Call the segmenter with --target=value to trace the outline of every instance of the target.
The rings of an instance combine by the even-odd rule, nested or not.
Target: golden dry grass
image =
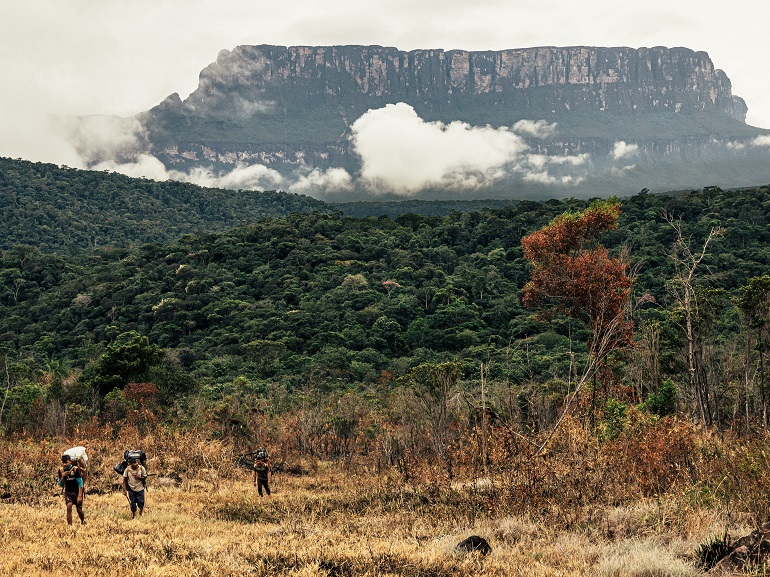
[[[614,444],[599,444],[579,427],[563,426],[547,455],[534,459],[501,439],[495,464],[479,479],[471,463],[459,463],[451,480],[430,462],[411,461],[409,476],[374,459],[335,464],[276,449],[280,471],[273,479],[274,497],[259,499],[248,472],[234,466],[235,447],[197,432],[159,428],[142,435],[129,428],[94,427],[73,439],[0,439],[0,567],[7,575],[107,575],[144,576],[171,575],[318,575],[332,577],[403,576],[408,577],[511,576],[681,577],[701,574],[694,567],[697,547],[725,534],[741,538],[767,518],[767,437],[752,442],[700,433],[676,422],[642,429]],[[181,474],[181,486],[162,486],[162,477],[151,478],[146,516],[131,521],[125,496],[113,490],[118,478],[112,470],[126,446],[153,447],[148,466],[151,472]],[[63,449],[78,444],[87,445],[89,457],[88,494],[85,505],[87,525],[66,526],[64,505],[53,479]],[[455,555],[452,547],[473,533],[487,538],[493,550],[489,556]]]
[[[429,499],[417,489],[390,485],[373,475],[353,476],[323,465],[315,474],[301,477],[274,475],[274,497],[260,499],[246,472],[237,473],[213,486],[206,472],[190,474],[180,488],[149,486],[145,516],[131,521],[126,498],[119,491],[87,496],[85,504],[86,526],[66,526],[64,503],[53,485],[40,496],[36,504],[0,504],[0,540],[3,544],[0,565],[6,575],[53,576],[63,575],[185,576],[274,575],[342,577],[365,576],[455,577],[460,576],[542,577],[603,576],[697,576],[691,556],[699,540],[712,533],[720,521],[709,514],[694,515],[687,533],[681,524],[674,530],[647,522],[659,514],[660,504],[641,503],[636,507],[618,508],[596,513],[594,525],[567,529],[513,516],[469,516],[451,505],[451,499]],[[484,535],[494,550],[488,557],[455,555],[452,547],[471,534]]]

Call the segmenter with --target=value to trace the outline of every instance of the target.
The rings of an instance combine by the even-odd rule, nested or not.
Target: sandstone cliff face
[[[519,116],[528,111],[574,112],[579,110],[621,113],[666,110],[683,112],[719,110],[744,121],[746,105],[732,97],[730,80],[723,71],[715,69],[708,55],[685,48],[633,48],[548,47],[482,52],[427,50],[404,51],[379,46],[288,47],[270,46],[242,46],[230,51],[222,51],[216,62],[201,72],[199,89],[185,103],[192,108],[207,107],[214,100],[234,91],[252,103],[264,98],[278,99],[289,92],[294,99],[330,101],[345,105],[386,100],[390,102],[422,100],[429,108],[438,109],[472,99],[488,105],[509,105]]]

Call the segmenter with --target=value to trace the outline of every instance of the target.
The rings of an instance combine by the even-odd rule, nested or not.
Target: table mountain
[[[515,134],[521,147],[494,166],[496,177],[488,172],[467,185],[488,195],[555,196],[635,192],[642,188],[670,190],[682,187],[753,185],[770,181],[768,131],[745,124],[746,103],[732,93],[729,77],[714,66],[707,53],[684,48],[548,47],[475,52],[433,49],[406,51],[380,46],[259,46],[222,50],[216,61],[201,72],[198,88],[183,101],[176,93],[137,118],[145,129],[142,146],[170,168],[185,170],[202,166],[224,172],[238,165],[262,164],[287,177],[340,167],[353,177],[352,191],[368,160],[354,138],[358,120],[371,111],[398,104],[413,111],[419,121],[446,131],[451,123],[463,122],[465,127]],[[430,185],[421,194],[430,196]]]

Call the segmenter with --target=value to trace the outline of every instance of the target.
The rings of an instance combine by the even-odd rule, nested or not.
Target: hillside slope
[[[186,183],[131,178],[115,173],[78,170],[47,164],[0,158],[0,250],[19,244],[33,245],[43,251],[70,252],[109,246],[128,247],[153,242],[168,242],[184,234],[222,231],[267,216],[284,216],[294,212],[330,211],[325,204],[309,197],[279,192],[234,191],[206,188]]]

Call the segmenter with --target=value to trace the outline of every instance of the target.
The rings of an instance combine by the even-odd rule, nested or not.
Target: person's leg
[[[66,519],[68,524],[72,526],[72,507],[73,503],[68,500],[64,503],[66,503]]]
[[[262,496],[263,494],[263,488],[264,490],[269,497],[270,495],[270,489],[268,483],[266,479],[259,479],[258,483],[258,487],[259,495]]]
[[[128,488],[127,491],[129,498],[130,507],[131,513],[131,517],[134,518],[136,514],[137,504],[137,493],[130,488]]]
[[[81,524],[85,524],[84,514],[82,504],[78,505],[76,503],[76,509],[81,522]]]
[[[144,506],[145,504],[145,499],[144,497],[145,493],[143,489],[142,491],[136,492],[135,499],[136,497],[136,502],[139,512],[140,517],[143,513]]]

